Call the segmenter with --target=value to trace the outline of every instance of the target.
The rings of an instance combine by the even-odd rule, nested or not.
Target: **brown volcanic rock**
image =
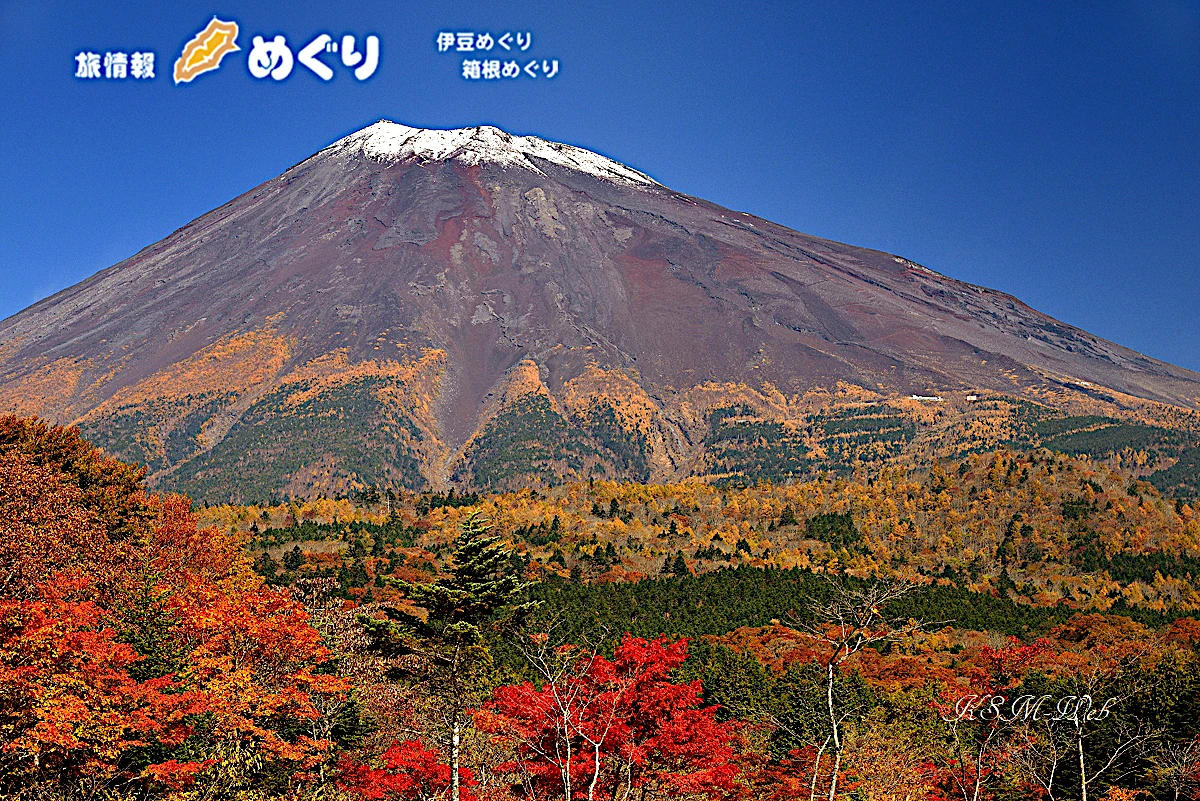
[[[545,424],[585,433],[572,454],[544,454],[535,469],[498,449],[491,469],[511,464],[542,480],[575,475],[677,476],[696,469],[705,409],[690,409],[689,391],[708,382],[765,386],[785,399],[843,382],[886,396],[980,390],[1016,395],[1053,388],[1117,399],[1117,394],[1194,409],[1200,402],[1200,376],[1110,343],[1036,312],[1008,295],[959,282],[894,256],[812,237],[678,193],[595,153],[483,128],[427,132],[382,121],[345,139],[109,269],[0,323],[0,408],[77,422],[109,451],[150,463],[160,481],[206,492],[258,464],[275,478],[252,492],[305,492],[392,480],[414,487],[480,479],[473,447],[490,423],[521,427],[503,416],[515,372],[534,370],[541,388],[514,397],[545,397]],[[352,371],[345,381],[317,375]],[[385,452],[376,465],[359,457]]]

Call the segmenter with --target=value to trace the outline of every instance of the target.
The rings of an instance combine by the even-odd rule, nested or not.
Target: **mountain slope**
[[[812,237],[669,190],[638,172],[589,151],[487,128],[430,131],[382,121],[350,136],[109,269],[0,323],[0,408],[78,424],[99,444],[123,458],[148,463],[157,485],[181,487],[212,499],[345,490],[362,484],[502,486],[601,475],[640,479],[722,474],[751,477],[768,461],[775,479],[822,467],[896,456],[995,412],[1009,429],[982,438],[1017,442],[1053,407],[1145,421],[1171,418],[1170,428],[1191,430],[1200,395],[1200,376],[1131,351],[1038,313],[1008,295],[950,279],[899,257]],[[950,402],[932,411],[913,395],[945,396]],[[966,392],[984,393],[991,406],[966,405]]]

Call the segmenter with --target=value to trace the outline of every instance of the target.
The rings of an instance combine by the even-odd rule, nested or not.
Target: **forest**
[[[144,469],[108,457],[71,428],[0,416],[0,798],[31,799],[335,799],[611,799],[1066,801],[1200,798],[1200,523],[1192,504],[1079,452],[992,450],[916,467],[889,466],[786,483],[649,485],[592,480],[479,495],[364,486],[345,498],[288,499],[266,505],[206,505],[146,490]],[[741,435],[734,422],[713,427],[714,443]],[[881,416],[869,424],[906,436],[903,427]]]

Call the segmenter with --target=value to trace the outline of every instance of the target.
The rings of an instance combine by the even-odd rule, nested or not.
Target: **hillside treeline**
[[[639,799],[1070,799],[1195,798],[1200,777],[1200,627],[1181,602],[1131,597],[1127,585],[1089,605],[1078,594],[1038,595],[1021,587],[1047,578],[1029,567],[1059,563],[1058,580],[1116,581],[1110,571],[1170,570],[1169,554],[1191,557],[1192,509],[1164,502],[1148,488],[1058,457],[986,454],[921,474],[734,490],[695,485],[654,487],[595,483],[446,503],[394,495],[259,508],[193,510],[187,498],[146,493],[141,471],[105,457],[69,429],[0,417],[0,795],[16,799]],[[928,546],[958,531],[958,550]],[[1117,545],[1110,541],[1118,524],[1132,529]],[[909,559],[884,558],[905,545]],[[1171,579],[1191,587],[1186,570]]]
[[[1044,451],[996,451],[914,469],[888,468],[875,473],[773,486],[723,488],[700,482],[666,485],[623,484],[599,481],[478,497],[469,505],[445,496],[363,492],[353,499],[298,501],[266,507],[215,506],[204,510],[201,517],[227,531],[249,536],[262,573],[278,583],[303,575],[341,576],[347,597],[386,595],[376,577],[431,569],[445,556],[461,520],[474,509],[483,512],[510,541],[528,579],[539,580],[554,576],[581,581],[619,581],[679,573],[697,574],[744,566],[808,569],[866,575],[886,574],[1003,596],[1021,604],[1098,610],[1142,609],[1161,613],[1200,610],[1200,519],[1190,503],[1163,498],[1152,485],[1097,463]],[[366,526],[387,526],[379,538]]]

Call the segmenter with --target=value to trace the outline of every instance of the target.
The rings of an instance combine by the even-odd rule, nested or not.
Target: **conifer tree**
[[[515,629],[528,617],[536,604],[520,601],[528,585],[512,573],[512,552],[498,537],[490,534],[491,526],[478,512],[473,512],[462,522],[447,574],[431,583],[421,584],[389,578],[411,604],[424,610],[424,616],[393,606],[385,608],[386,620],[359,617],[377,649],[397,659],[395,671],[411,682],[423,683],[441,699],[451,747],[451,799],[458,801],[461,736],[465,719],[464,710],[482,698],[484,678],[493,664],[485,640],[487,633]]]
[[[687,576],[690,572],[688,569],[686,561],[681,550],[679,549],[673,558],[668,556],[665,560],[661,571],[662,575]]]

